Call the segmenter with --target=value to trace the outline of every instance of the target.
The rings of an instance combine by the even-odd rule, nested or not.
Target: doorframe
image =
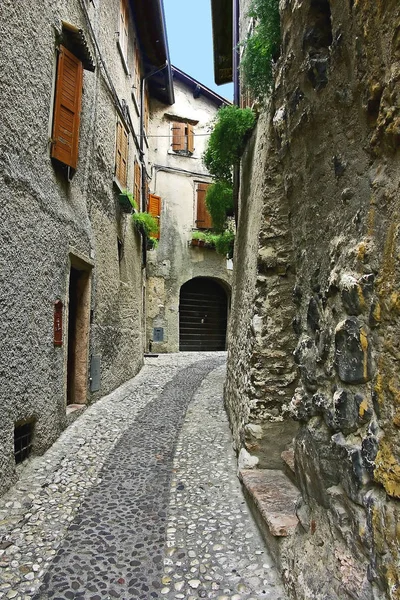
[[[89,381],[88,377],[89,369],[90,336],[91,322],[91,307],[92,273],[94,265],[94,261],[84,254],[78,251],[74,248],[70,247],[68,253],[68,258],[67,263],[68,267],[66,284],[65,319],[64,340],[65,338],[64,351],[64,403],[66,410],[68,406],[68,358],[69,336],[69,312],[70,300],[69,293],[71,268],[81,271],[84,271],[87,275],[87,283],[84,294],[85,296],[84,302],[86,307],[83,325],[80,329],[82,333],[83,339],[80,344],[83,347],[80,358],[85,366],[79,377],[81,389],[81,393],[79,401],[75,405],[86,405],[88,399]]]

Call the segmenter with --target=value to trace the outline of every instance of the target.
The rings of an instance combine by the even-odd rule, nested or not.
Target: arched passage
[[[217,281],[208,278],[198,277],[188,281],[181,287],[179,311],[180,319],[179,327],[180,339],[179,347],[181,351],[223,351],[226,347],[226,337],[228,306],[228,300],[226,291]]]

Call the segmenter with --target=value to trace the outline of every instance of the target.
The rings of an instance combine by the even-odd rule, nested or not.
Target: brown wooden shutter
[[[53,129],[51,156],[66,165],[76,169],[78,158],[79,130],[83,74],[83,63],[64,47],[61,46],[58,60],[57,75],[54,110]]]
[[[139,164],[135,159],[134,170],[134,195],[138,209],[140,210],[141,202],[140,191],[141,193],[141,169]]]
[[[135,43],[134,69],[134,91],[137,102],[139,101],[140,97],[141,76],[140,59],[139,51],[137,43]]]
[[[127,182],[128,158],[128,133],[122,123],[118,120],[117,124],[116,147],[116,154],[115,175],[120,185],[124,188],[126,188]]]
[[[193,153],[194,151],[194,138],[193,127],[191,124],[187,124],[187,148],[188,152]]]
[[[159,239],[160,237],[160,227],[161,205],[161,198],[158,196],[153,194],[149,194],[148,207],[148,212],[158,220],[158,226],[159,228],[157,234],[152,234],[152,237]]]
[[[196,225],[198,229],[208,229],[212,228],[212,222],[211,217],[208,212],[206,206],[205,200],[208,184],[203,183],[199,183],[197,189],[197,216]]]
[[[172,122],[172,149],[175,151],[179,151],[186,150],[186,139],[185,132],[186,124],[179,122]]]

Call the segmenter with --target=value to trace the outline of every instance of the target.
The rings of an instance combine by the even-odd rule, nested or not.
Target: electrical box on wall
[[[90,391],[95,392],[100,390],[100,377],[101,355],[92,355],[90,363]]]
[[[164,328],[160,327],[157,327],[153,329],[153,341],[156,342],[160,342],[164,341]]]

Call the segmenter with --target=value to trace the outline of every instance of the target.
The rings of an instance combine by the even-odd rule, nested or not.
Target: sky
[[[225,98],[232,100],[233,94],[233,84],[217,86],[214,81],[213,49],[212,38],[211,5],[211,0],[164,0],[164,5],[170,56],[172,64]]]

